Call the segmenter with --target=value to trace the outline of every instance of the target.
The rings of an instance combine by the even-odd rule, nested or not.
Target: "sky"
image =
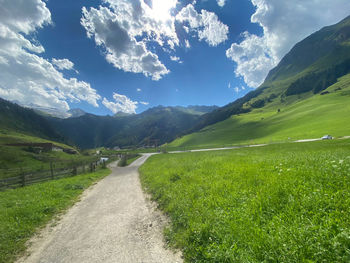
[[[28,106],[37,106],[53,108],[64,112],[75,107],[99,115],[112,115],[118,112],[139,113],[156,106],[218,105],[224,106],[261,85],[268,73],[296,43],[325,26],[337,23],[350,14],[350,0],[295,0],[291,1],[271,0],[89,0],[59,1],[49,0],[0,0],[0,97]]]

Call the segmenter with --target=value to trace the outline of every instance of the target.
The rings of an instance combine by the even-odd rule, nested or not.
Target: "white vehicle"
[[[321,138],[323,140],[330,140],[334,138],[330,135],[326,135]]]

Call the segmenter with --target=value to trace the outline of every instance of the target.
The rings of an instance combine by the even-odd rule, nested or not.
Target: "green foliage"
[[[263,99],[259,99],[257,100],[252,103],[251,104],[252,107],[255,108],[261,108],[265,106],[265,100]]]
[[[103,169],[95,173],[80,175],[73,177],[33,185],[22,188],[0,192],[0,263],[6,263],[13,262],[17,256],[23,252],[26,247],[25,243],[38,229],[50,221],[53,217],[69,207],[75,202],[82,191],[92,184],[110,173],[110,170]]]
[[[350,59],[349,59],[333,67],[321,72],[315,73],[311,73],[303,77],[292,83],[286,91],[287,96],[293,95],[300,94],[311,91],[316,94],[323,90],[327,89],[330,86],[336,83],[338,78],[345,75],[350,72]]]
[[[125,153],[127,154],[122,154],[122,156],[118,164],[118,166],[123,167],[130,165],[130,164],[136,160],[141,157],[141,155],[136,153]]]
[[[183,250],[185,262],[350,262],[350,176],[350,140],[345,140],[307,143],[294,143],[280,144],[257,148],[245,148],[227,151],[174,154],[152,156],[140,169],[142,185],[152,196],[170,217],[172,223],[165,233],[170,244]]]

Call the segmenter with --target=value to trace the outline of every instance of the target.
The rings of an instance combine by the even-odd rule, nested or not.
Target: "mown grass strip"
[[[228,151],[173,154],[152,156],[140,169],[142,185],[152,196],[171,219],[171,224],[165,233],[169,243],[182,249],[186,262],[350,262],[350,141],[346,140],[271,145],[261,148],[247,148]]]
[[[22,188],[0,192],[0,262],[3,263],[13,262],[18,255],[26,249],[26,241],[41,227],[48,223],[52,218],[72,205],[83,191],[98,180],[106,176],[110,173],[110,169],[102,169],[94,173],[79,175],[74,177],[61,179],[29,186]]]
[[[127,166],[134,162],[135,161],[143,155],[138,155],[136,156],[135,156],[129,159],[128,158],[126,164],[127,162]]]

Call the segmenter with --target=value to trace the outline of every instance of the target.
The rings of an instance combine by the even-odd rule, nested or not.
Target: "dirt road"
[[[122,168],[112,165],[113,173],[85,192],[80,201],[70,209],[54,227],[47,227],[40,236],[33,239],[29,251],[30,255],[17,262],[38,263],[59,263],[63,262],[72,263],[108,262],[119,263],[149,263],[168,263],[183,262],[179,253],[175,254],[171,251],[165,249],[162,233],[162,229],[166,223],[166,219],[160,212],[156,210],[154,205],[146,199],[141,189],[138,174],[138,168],[150,155],[144,155],[128,167]]]

